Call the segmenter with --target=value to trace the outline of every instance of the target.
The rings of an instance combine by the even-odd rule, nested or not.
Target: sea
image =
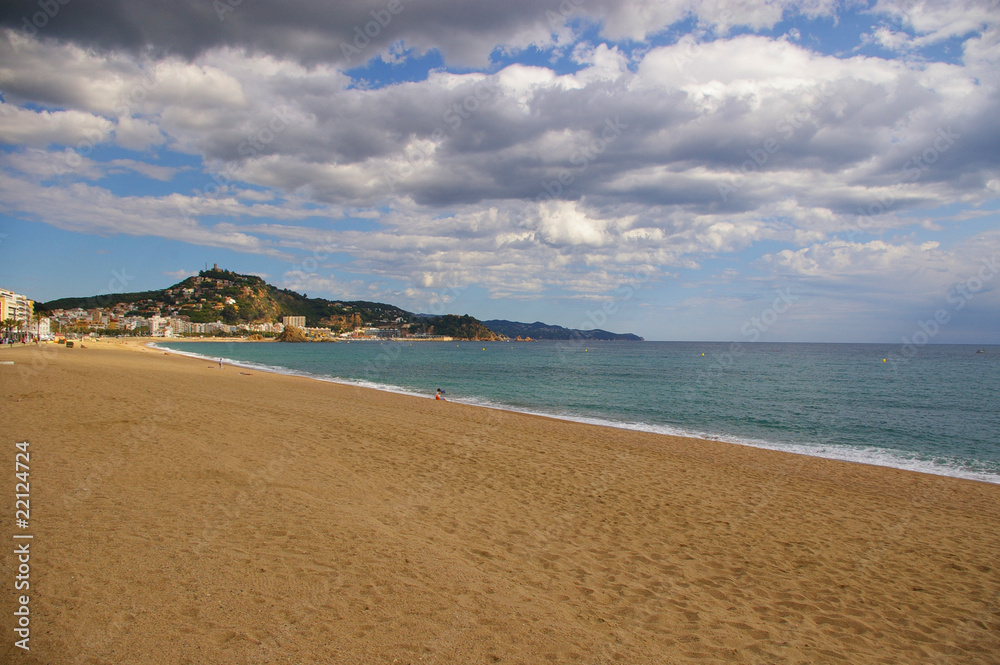
[[[315,343],[156,341],[157,346],[246,368],[271,371],[431,398],[440,387],[448,400],[599,425],[724,441],[737,444],[1000,484],[1000,346],[783,343],[541,341],[537,342],[420,342],[388,341]]]

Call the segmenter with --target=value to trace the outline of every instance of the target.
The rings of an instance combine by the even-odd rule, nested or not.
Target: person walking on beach
[[[223,358],[220,357],[219,362],[219,368],[220,370],[223,369]]]

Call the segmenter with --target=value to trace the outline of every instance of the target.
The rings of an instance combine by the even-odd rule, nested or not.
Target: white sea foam
[[[460,399],[455,401],[471,405],[551,418],[584,424],[660,434],[673,436],[717,441],[750,447],[869,465],[886,467],[917,472],[1000,484],[1000,468],[995,471],[970,469],[963,466],[959,461],[922,459],[899,452],[877,447],[855,448],[847,446],[818,445],[776,442],[704,431],[686,429],[665,425],[657,425],[640,422],[629,422],[583,416],[562,412],[550,412],[516,408],[483,399]]]
[[[448,398],[454,402],[480,407],[539,416],[592,425],[682,437],[711,440],[757,448],[843,461],[1000,484],[1000,469],[979,469],[955,459],[924,459],[914,454],[877,447],[860,447],[779,442],[736,436],[724,433],[694,430],[665,425],[622,421],[587,416],[561,411],[536,410],[516,407],[484,398]],[[368,388],[396,394],[423,397],[431,397],[426,393],[395,385],[359,379],[345,379],[340,377],[324,376],[285,367],[227,359],[225,364],[247,369],[307,378],[344,385]],[[217,362],[219,356],[211,356],[159,346],[152,342],[146,345],[158,349],[166,348],[172,353]]]
[[[322,375],[280,366],[233,359],[222,356],[213,356],[186,351],[182,351],[169,347],[160,347],[154,342],[150,342],[146,345],[159,350],[166,349],[170,352],[189,357],[201,359],[216,363],[220,357],[225,357],[225,365],[265,372],[306,378],[343,385],[367,388],[398,394],[423,397],[428,394],[410,390],[397,386],[360,379],[351,379]]]

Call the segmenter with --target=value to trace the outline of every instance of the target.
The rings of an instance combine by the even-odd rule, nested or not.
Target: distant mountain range
[[[541,322],[525,323],[503,320],[490,320],[482,322],[486,327],[499,334],[511,338],[520,337],[524,339],[529,338],[536,340],[568,340],[575,339],[605,341],[645,341],[642,337],[629,333],[622,334],[609,332],[601,329],[585,330],[571,329],[555,325],[546,324]]]
[[[618,334],[600,330],[575,330],[537,322],[529,324],[502,320],[480,321],[468,315],[431,316],[412,313],[390,304],[366,301],[348,301],[314,298],[286,289],[278,289],[258,277],[216,268],[207,270],[163,290],[57,299],[44,303],[41,308],[48,311],[59,309],[109,309],[125,316],[186,316],[190,321],[206,323],[220,320],[228,324],[280,321],[283,316],[304,316],[308,327],[324,327],[341,332],[365,326],[380,327],[397,327],[408,332],[441,335],[462,339],[487,341],[521,337],[537,340],[566,340],[570,339],[643,341],[641,337],[631,334]]]

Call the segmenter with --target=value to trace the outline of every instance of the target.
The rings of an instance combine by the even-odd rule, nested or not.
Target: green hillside
[[[257,276],[241,274],[226,270],[214,269],[202,271],[166,289],[133,293],[113,294],[54,300],[43,304],[47,310],[81,308],[86,309],[101,308],[116,309],[127,315],[142,316],[187,316],[192,322],[213,322],[219,320],[231,324],[281,321],[282,316],[305,316],[307,326],[345,330],[360,326],[413,321],[413,315],[393,305],[363,301],[331,301],[320,298],[312,298],[287,289],[278,289]]]
[[[308,327],[326,327],[337,333],[368,326],[386,326],[407,327],[413,332],[428,332],[465,339],[487,340],[500,338],[472,317],[449,315],[424,319],[391,304],[367,301],[333,301],[321,298],[314,298],[286,289],[278,289],[257,276],[245,275],[222,269],[212,269],[202,271],[166,289],[131,293],[97,295],[88,297],[62,298],[44,303],[43,307],[49,311],[57,309],[112,309],[125,316],[186,316],[192,322],[208,323],[220,320],[230,325],[280,321],[285,316],[304,316]]]
[[[520,336],[536,339],[589,339],[642,341],[641,337],[598,330],[580,331],[538,322],[531,324],[500,320],[482,322],[469,315],[450,315],[437,316],[417,315],[390,304],[367,301],[327,300],[272,286],[258,276],[241,274],[222,269],[205,270],[163,290],[56,299],[42,304],[40,308],[49,311],[60,309],[109,309],[122,316],[142,316],[185,317],[196,323],[222,322],[230,325],[278,322],[285,316],[304,316],[307,327],[330,328],[335,334],[365,327],[398,328],[405,332],[447,336],[459,339],[491,341]]]
[[[447,336],[459,339],[463,339],[483,341],[500,341],[504,338],[485,326],[478,320],[468,315],[444,315],[419,320],[424,329],[419,332],[425,332],[429,334]]]
[[[505,320],[490,320],[482,323],[488,328],[502,335],[512,338],[520,337],[525,338],[529,337],[535,340],[575,340],[620,341],[644,341],[642,337],[629,333],[614,333],[599,329],[584,330],[567,328],[542,322],[524,323]]]

